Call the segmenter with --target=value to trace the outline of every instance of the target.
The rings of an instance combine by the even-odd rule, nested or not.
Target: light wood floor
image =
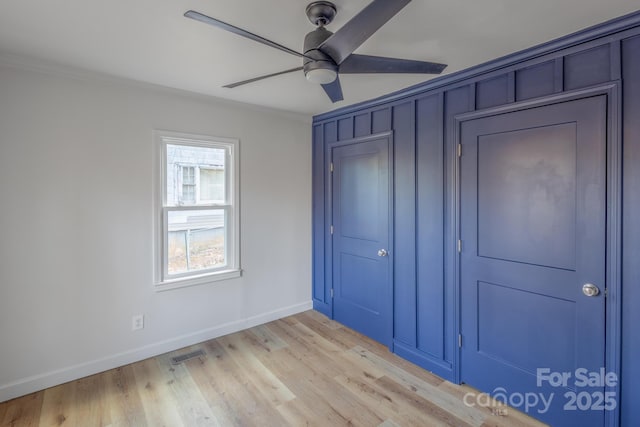
[[[0,422],[2,426],[165,426],[169,427],[230,426],[382,426],[476,426],[533,427],[541,424],[510,408],[500,413],[489,407],[469,407],[463,403],[463,396],[473,389],[451,384],[393,355],[383,346],[313,311],[309,311],[247,330],[52,388],[0,404]],[[199,349],[205,350],[206,355],[174,366],[169,358]]]

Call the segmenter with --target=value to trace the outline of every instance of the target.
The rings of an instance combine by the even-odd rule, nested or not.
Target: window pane
[[[221,169],[206,169],[202,168],[200,171],[200,200],[208,202],[224,202],[225,198],[225,171]]]
[[[180,201],[184,204],[194,204],[196,200],[195,197],[195,185],[187,185],[183,184],[182,189],[182,193],[180,197]]]
[[[196,177],[196,169],[221,171],[224,176],[225,166],[226,150],[222,148],[203,147],[174,144],[166,144],[166,151],[166,206],[193,205],[199,203],[195,196],[199,195],[200,203],[211,203],[212,199],[203,199],[201,195],[210,195],[211,189],[197,189],[198,181]],[[224,182],[222,188],[222,197],[212,200],[216,201],[225,201]],[[193,186],[193,189],[187,189],[186,186]],[[208,187],[210,181],[206,183]]]
[[[226,265],[225,235],[225,211],[221,209],[210,210],[184,211],[168,211],[168,262],[167,267],[169,275],[223,267]]]
[[[190,184],[195,185],[195,167],[191,166],[184,166],[182,167],[183,175],[183,184]]]

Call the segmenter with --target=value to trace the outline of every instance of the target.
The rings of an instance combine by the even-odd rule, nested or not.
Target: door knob
[[[388,252],[384,249],[380,249],[378,252],[378,256],[383,257],[387,256],[388,254]]]
[[[582,290],[585,296],[594,297],[598,295],[599,295],[600,291],[598,287],[590,283],[587,283],[583,285]]]

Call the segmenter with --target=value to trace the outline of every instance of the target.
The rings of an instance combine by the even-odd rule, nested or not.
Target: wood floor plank
[[[308,343],[310,347],[323,354],[323,359],[330,362],[332,370],[337,373],[348,373],[352,374],[358,372],[367,377],[374,378],[378,378],[386,374],[385,372],[372,365],[365,370],[363,369],[358,356],[351,351],[345,351],[330,341],[325,339],[301,323],[293,326],[301,332],[299,336]]]
[[[316,333],[337,346],[345,350],[349,349],[358,344],[359,342],[353,339],[353,337],[343,333],[342,332],[341,328],[329,329],[321,322],[316,320],[316,316],[310,317],[304,316],[306,317],[300,317],[300,322]]]
[[[492,399],[490,403],[484,406],[485,399],[476,400],[471,398],[472,403],[480,402],[474,407],[484,412],[487,418],[481,427],[493,426],[500,427],[516,427],[535,426],[542,427],[546,425],[521,412]],[[464,397],[469,393],[476,395],[482,393],[467,385],[456,385],[449,382],[443,382],[438,388],[446,391],[446,395],[454,397],[464,404]]]
[[[292,326],[299,322],[298,317],[296,316],[287,316],[289,317],[282,318],[278,320],[276,321],[285,323],[290,326]]]
[[[362,369],[357,356],[349,354],[334,344],[324,339],[302,324],[298,323],[292,327],[281,328],[281,333],[288,336],[291,345],[296,347],[295,354],[302,354],[307,361],[315,366],[323,367],[325,374],[331,377],[336,375],[349,373],[352,375],[358,371],[361,375],[378,378],[385,374],[375,367],[370,365],[366,370]],[[277,324],[273,328],[280,328]]]
[[[377,426],[380,427],[400,427],[400,426],[391,420],[389,418],[382,423]]]
[[[288,387],[296,396],[295,402],[290,405],[287,403],[281,411],[296,405],[302,405],[300,412],[305,413],[319,413],[325,415],[334,416],[334,412],[340,415],[336,422],[350,422],[355,425],[378,425],[383,419],[374,408],[369,407],[355,395],[343,387],[332,378],[327,375],[323,366],[311,365],[304,359],[286,358],[286,367],[281,361],[285,358],[274,355],[264,359],[265,365],[277,375],[286,377],[285,382]],[[312,408],[307,408],[304,402],[314,402]],[[295,348],[283,350],[295,352]],[[313,422],[306,418],[305,422]]]
[[[207,399],[215,414],[220,412],[225,414],[229,425],[244,425],[249,422],[251,416],[257,405],[252,401],[250,396],[244,388],[240,378],[235,375],[236,368],[235,364],[225,352],[221,345],[216,340],[203,343],[207,353],[207,360],[195,359],[185,363],[195,382],[201,390],[207,390]],[[236,403],[240,400],[245,403],[240,409]]]
[[[93,375],[76,381],[76,390],[77,396],[74,402],[74,408],[76,423],[79,426],[106,426],[112,424],[109,409],[105,404],[103,398],[105,394],[104,375]]]
[[[314,380],[304,375],[299,382],[289,383],[297,397],[295,401],[288,402],[287,405],[299,405],[307,415],[304,424],[313,424],[337,426],[367,426],[376,425],[382,421],[372,409],[363,404],[356,396],[350,395],[346,389],[342,389],[337,383],[333,382],[328,386],[328,380],[323,376],[319,376]]]
[[[284,353],[287,359],[303,361],[310,366],[320,367],[325,366],[327,370],[326,374],[329,375],[337,371],[338,367],[324,355],[301,337],[287,324],[276,321],[271,326],[276,332],[287,340],[290,345],[286,348],[279,350],[278,354]],[[286,360],[283,362],[286,364]]]
[[[149,359],[133,364],[133,370],[136,381],[137,390],[140,397],[148,425],[153,426],[167,426],[178,427],[185,426],[176,407],[175,399],[167,383],[169,379],[166,378],[164,374],[159,368],[156,359]]]
[[[281,412],[288,411],[287,418],[291,418],[290,413],[297,409],[296,415],[314,413],[320,417],[327,417],[339,425],[363,425],[370,426],[380,424],[383,419],[375,409],[368,406],[355,395],[344,388],[331,377],[335,366],[342,364],[344,369],[344,362],[336,362],[318,350],[318,343],[314,341],[308,342],[298,335],[296,340],[290,340],[288,348],[283,349],[276,353],[263,356],[265,365],[280,376],[286,377],[286,384],[297,396],[296,400],[280,408]],[[306,418],[303,424],[292,424],[297,425],[314,424],[313,420]],[[357,372],[363,371],[353,364],[350,368]],[[314,402],[310,408],[306,407],[303,402]],[[308,355],[314,357],[304,357]]]
[[[205,369],[201,373],[206,376],[208,382],[219,392],[229,414],[229,418],[233,420],[233,425],[254,426],[261,426],[286,425],[284,420],[269,399],[265,398],[252,381],[228,353],[226,349],[219,340],[209,341],[204,344],[209,355],[213,354],[216,359],[209,359],[213,362],[202,365]],[[201,380],[192,373],[197,381]]]
[[[10,427],[18,426],[33,427],[38,426],[44,397],[44,392],[42,391],[12,400],[5,405],[0,405],[0,425]]]
[[[322,324],[326,329],[333,330],[339,329],[344,326],[333,320],[318,312],[313,310],[309,310],[297,316],[298,321],[303,321],[303,319],[311,319]]]
[[[312,426],[445,427],[539,427],[543,425],[510,407],[506,415],[494,412],[491,407],[471,407],[463,403],[465,394],[474,391],[471,387],[454,385],[389,352],[386,347],[315,312],[310,311],[162,355],[0,404],[0,426],[156,427],[265,426]],[[207,354],[172,366],[171,357],[202,348]]]
[[[184,424],[190,427],[216,427],[223,426],[207,402],[200,389],[196,384],[184,363],[173,365],[171,360],[176,354],[175,352],[155,357],[160,369],[164,371],[168,379],[167,384],[173,396],[178,411]],[[190,348],[189,352],[200,349],[200,345],[195,348]]]
[[[376,380],[375,383],[388,393],[395,401],[399,400],[405,404],[422,413],[428,413],[430,417],[437,420],[445,425],[454,425],[458,427],[473,427],[473,425],[464,420],[455,413],[448,411],[434,403],[429,399],[422,396],[418,393],[406,388],[401,384],[393,380],[389,376],[385,376]]]
[[[344,375],[338,375],[335,380],[356,395],[371,408],[375,408],[378,413],[382,414],[385,419],[390,420],[402,426],[425,426],[442,427],[447,425],[431,417],[429,414],[416,411],[415,409],[405,406],[402,402],[396,401],[384,391],[366,379],[351,377]]]
[[[74,404],[76,393],[76,381],[50,388],[45,391],[39,424],[42,426],[76,425],[77,408]]]
[[[241,415],[237,414],[232,403],[233,396],[230,394],[230,390],[222,388],[221,379],[226,375],[224,371],[216,366],[219,357],[221,357],[222,351],[216,348],[217,351],[212,351],[212,347],[205,345],[207,352],[207,357],[194,359],[185,362],[185,366],[188,370],[194,382],[206,400],[218,423],[222,426],[227,426],[240,425],[243,419]]]
[[[289,401],[296,397],[270,370],[266,368],[252,352],[247,350],[248,346],[242,340],[242,333],[222,337],[219,341],[224,346],[227,352],[245,374],[254,384],[261,394],[270,401],[271,405],[276,406]]]
[[[111,422],[111,426],[116,427],[134,426],[147,427],[147,422],[145,416],[144,409],[137,388],[132,365],[127,365],[104,373],[105,381],[105,403],[109,408]]]
[[[386,347],[355,331],[354,331],[335,322],[339,327],[333,330],[329,330],[321,326],[323,324],[312,319],[324,318],[328,320],[323,314],[316,312],[310,315],[311,312],[306,312],[296,316],[300,322],[332,342],[345,348],[352,348],[357,345],[364,347],[378,355],[389,362],[409,372],[426,379],[434,385],[444,382],[444,380],[428,372],[408,361],[390,353]]]
[[[352,350],[361,356],[362,359],[387,371],[397,382],[418,395],[427,399],[437,405],[452,413],[460,414],[461,418],[471,425],[480,427],[486,418],[486,414],[482,411],[475,408],[466,406],[450,395],[441,393],[437,386],[396,366],[374,353],[362,347],[357,346]]]
[[[268,325],[261,325],[246,331],[256,337],[263,347],[269,351],[276,351],[289,345],[283,340],[275,333],[270,329]]]
[[[317,419],[315,414],[309,406],[305,404],[305,401],[295,399],[277,407],[278,411],[289,426],[322,427]]]

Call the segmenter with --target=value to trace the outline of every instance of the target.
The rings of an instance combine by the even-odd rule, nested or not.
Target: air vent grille
[[[195,351],[174,357],[171,358],[171,362],[174,366],[175,365],[182,363],[187,360],[198,357],[205,356],[205,352],[200,349]]]

